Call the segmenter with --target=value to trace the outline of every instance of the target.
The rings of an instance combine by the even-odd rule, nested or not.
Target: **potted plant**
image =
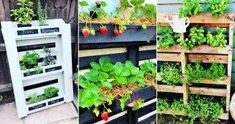
[[[26,52],[26,54],[22,57],[20,61],[20,65],[23,70],[26,69],[30,69],[38,66],[38,63],[40,59],[40,55],[34,51],[28,51],[30,52]]]
[[[41,2],[42,1],[38,0],[37,13],[38,18],[39,22],[39,26],[46,26],[49,24],[46,24],[47,14],[47,4],[43,10],[41,3]]]
[[[33,25],[29,24],[32,22],[32,18],[36,15],[34,15],[33,6],[33,2],[32,2],[28,0],[18,0],[17,6],[18,4],[19,8],[15,9],[13,9],[9,12],[11,12],[10,16],[11,14],[11,17],[14,17],[14,20],[18,22],[19,24],[16,25],[19,27],[30,27]]]

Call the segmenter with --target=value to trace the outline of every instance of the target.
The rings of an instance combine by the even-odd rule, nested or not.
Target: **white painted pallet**
[[[11,77],[13,86],[18,117],[21,118],[27,116],[28,114],[36,112],[54,106],[67,102],[71,102],[73,99],[72,69],[71,44],[71,29],[70,24],[66,24],[62,19],[52,19],[47,21],[48,26],[38,26],[38,21],[33,21],[31,27],[26,27],[18,28],[16,22],[6,21],[1,22],[3,38],[4,38],[8,59],[10,70]],[[41,45],[43,44],[54,44],[55,47],[51,48],[55,52],[51,54],[56,57],[56,64],[47,66],[42,66],[43,70],[43,72],[39,74],[33,74],[28,76],[24,76],[25,70],[21,70],[19,61],[22,56],[27,52],[25,51],[30,51],[30,47],[34,45]],[[45,88],[51,86],[58,88],[59,90],[58,96],[48,99],[32,104],[27,104],[27,100],[29,96],[35,93],[38,95],[42,95]],[[32,50],[36,52],[43,58],[46,54],[43,54],[43,50],[41,48]],[[18,51],[18,47],[27,47],[27,50],[23,51]],[[53,84],[48,84],[48,82],[53,81]],[[29,86],[33,86],[29,89],[25,88]],[[33,71],[33,68],[28,70]],[[42,65],[42,62],[38,64]]]

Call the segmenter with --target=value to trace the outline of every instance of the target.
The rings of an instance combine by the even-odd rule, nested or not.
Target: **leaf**
[[[111,81],[103,81],[105,82],[101,82],[103,87],[106,87],[112,89],[112,85]]]
[[[126,77],[130,75],[130,71],[126,68],[124,69],[123,69],[120,75],[121,76],[122,76]]]
[[[109,63],[105,63],[102,67],[102,71],[107,72],[113,71],[112,70],[113,68],[113,64]]]
[[[98,70],[102,69],[101,68],[100,65],[96,62],[91,62],[90,65],[93,69]]]
[[[107,5],[108,4],[104,1],[101,1],[100,3],[102,7],[106,7]]]
[[[99,72],[100,80],[104,80],[103,81],[108,79],[109,77],[109,75],[107,73],[103,72]]]
[[[84,0],[85,1],[81,1],[80,0],[79,5],[83,7],[85,6],[88,6],[89,4]]]
[[[111,59],[107,56],[103,57],[102,56],[99,60],[99,64],[102,66],[104,66],[104,64],[112,62],[111,61]]]
[[[88,87],[90,82],[87,80],[83,78],[85,77],[79,76],[79,86],[81,86],[83,88],[87,88]]]
[[[126,77],[116,76],[116,78],[117,82],[123,84],[127,83],[127,78]]]
[[[129,4],[128,0],[120,0],[120,2],[121,8],[125,9],[131,7],[133,7]]]
[[[127,93],[125,94],[120,98],[122,99],[119,99],[120,103],[120,105],[123,112],[125,107],[127,103],[127,102],[130,98],[131,97],[130,93]]]
[[[109,113],[113,112],[112,111],[112,110],[108,108],[107,111]]]
[[[97,117],[98,117],[100,113],[100,110],[99,112],[98,108],[95,107],[93,111],[93,114],[94,112]]]

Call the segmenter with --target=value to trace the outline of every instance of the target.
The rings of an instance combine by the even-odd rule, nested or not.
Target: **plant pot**
[[[17,27],[20,27],[18,28],[23,27],[31,27],[33,25],[31,24],[24,24],[21,23],[17,24]]]

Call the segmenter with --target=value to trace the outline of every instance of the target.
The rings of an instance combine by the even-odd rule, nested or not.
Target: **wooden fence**
[[[72,41],[67,41],[73,43],[72,47],[73,65],[73,70],[76,70],[76,66],[78,61],[77,50],[78,52],[77,41],[77,18],[78,14],[77,11],[78,5],[77,0],[41,0],[42,5],[47,5],[48,13],[48,17],[49,19],[58,18],[63,18],[65,22],[70,23],[72,23],[71,24]],[[2,103],[9,102],[14,100],[12,90],[11,80],[7,59],[5,47],[3,38],[2,37],[2,33],[0,30],[0,93],[3,97],[3,101],[1,102],[0,100],[0,104]],[[0,0],[0,21],[9,21],[13,19],[10,16],[10,11],[11,9],[16,7],[17,0]],[[34,10],[36,13],[37,7],[36,9],[38,0],[32,0],[34,3]],[[38,17],[34,17],[35,20]],[[1,24],[0,27],[1,29]]]

